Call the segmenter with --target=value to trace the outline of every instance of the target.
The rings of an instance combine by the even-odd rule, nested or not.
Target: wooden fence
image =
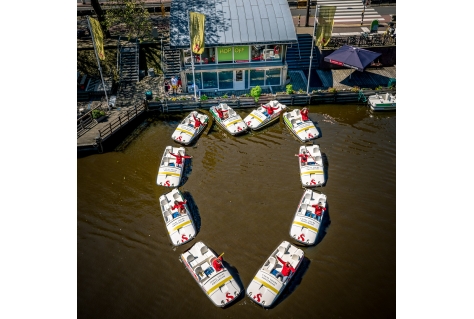
[[[113,134],[131,121],[136,118],[146,110],[146,103],[141,103],[133,109],[125,111],[127,112],[119,116],[115,119],[111,121],[103,128],[99,130],[99,137],[98,135],[99,142],[105,140]]]

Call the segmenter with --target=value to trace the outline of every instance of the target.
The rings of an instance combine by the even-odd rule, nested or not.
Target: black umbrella
[[[351,68],[360,71],[364,71],[365,68],[378,57],[382,54],[371,51],[347,45],[345,45],[340,48],[324,58],[324,61],[334,64]]]

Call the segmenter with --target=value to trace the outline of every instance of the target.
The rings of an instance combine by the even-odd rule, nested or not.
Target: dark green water
[[[194,158],[187,162],[185,182],[180,188],[195,206],[194,216],[200,229],[195,240],[176,249],[170,243],[158,202],[159,196],[171,190],[155,185],[160,158],[166,145],[179,145],[171,140],[171,134],[185,114],[176,115],[165,121],[155,118],[123,151],[92,155],[78,159],[77,246],[78,318],[396,318],[396,113],[371,113],[365,106],[349,105],[310,106],[310,116],[322,131],[322,137],[316,140],[328,161],[328,180],[326,186],[318,189],[328,196],[329,224],[320,242],[316,246],[302,248],[306,258],[295,279],[271,310],[264,310],[244,296],[225,310],[215,307],[178,260],[179,254],[200,240],[217,252],[225,252],[224,259],[236,274],[245,289],[262,263],[282,240],[291,241],[289,230],[296,208],[303,193],[299,177],[298,161],[295,156],[300,144],[281,122],[261,131],[236,137],[228,135],[215,125],[209,135],[202,135],[196,144],[185,149]],[[248,109],[238,111],[243,118],[252,111]]]

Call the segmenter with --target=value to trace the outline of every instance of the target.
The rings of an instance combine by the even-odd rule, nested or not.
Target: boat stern
[[[318,165],[306,165],[300,167],[300,171],[301,181],[303,187],[314,187],[323,186],[325,182],[324,170],[322,166]]]
[[[181,173],[182,171],[180,167],[170,166],[160,166],[158,174],[156,183],[160,186],[169,187],[178,187],[180,182],[181,177]]]
[[[267,118],[265,115],[257,110],[254,110],[243,120],[248,127],[253,130],[255,130],[263,126],[264,122],[266,122]]]
[[[263,307],[270,307],[275,301],[284,287],[280,281],[274,276],[270,274],[263,270],[260,270],[253,279],[249,285],[247,289],[247,294],[251,299],[254,302],[258,304]]]
[[[179,212],[173,212],[173,215],[176,216],[167,226],[168,231],[171,241],[174,246],[179,246],[189,242],[196,236],[196,231],[194,226],[188,215],[179,216]]]
[[[193,139],[196,134],[196,129],[190,125],[184,125],[180,124],[173,133],[172,135],[172,139],[177,142],[186,145],[190,143]]]

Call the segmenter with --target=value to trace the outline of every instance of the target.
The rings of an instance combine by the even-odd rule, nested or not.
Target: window
[[[218,88],[217,72],[204,72],[202,73],[203,83],[203,89],[213,89]]]
[[[200,90],[201,89],[202,89],[201,77],[201,73],[200,72],[196,72],[195,75],[196,83]],[[186,76],[187,83],[188,87],[192,86],[193,82],[193,74],[191,73],[187,73]]]
[[[264,80],[264,75],[265,71],[263,70],[250,70],[250,86],[255,86],[260,85],[258,86],[263,86],[265,81]]]
[[[266,71],[266,85],[280,85],[280,81],[281,69],[271,69]]]
[[[258,62],[264,59],[263,50],[264,52],[265,46],[261,45],[259,46],[252,46],[251,53],[251,61],[254,62]]]
[[[233,89],[233,71],[221,71],[223,72],[219,72],[219,89]]]

